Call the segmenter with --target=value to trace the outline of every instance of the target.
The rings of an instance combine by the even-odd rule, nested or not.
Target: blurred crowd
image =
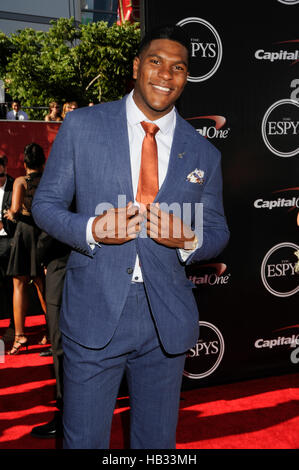
[[[78,108],[78,102],[74,101],[65,102],[61,107],[59,103],[55,101],[49,102],[49,108],[47,113],[44,118],[45,121],[62,122],[67,112],[72,111]],[[25,120],[29,120],[28,114],[22,109],[21,100],[15,99],[10,103],[2,103],[0,111],[0,119],[14,120],[18,120],[22,121]],[[94,103],[90,103],[91,106]],[[9,110],[7,109],[12,108]]]
[[[30,120],[30,118],[26,112],[22,109],[21,101],[18,99],[14,99],[10,102],[6,103],[0,103],[0,119],[5,120]],[[70,111],[73,111],[79,107],[77,101],[69,101],[65,102],[62,106],[56,101],[51,101],[49,105],[48,111],[44,118],[45,121],[60,122],[64,119],[66,114]],[[92,106],[95,104],[91,101],[88,106]]]

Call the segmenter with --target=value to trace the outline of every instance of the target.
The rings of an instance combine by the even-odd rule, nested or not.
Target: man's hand
[[[161,210],[159,204],[147,205],[147,232],[148,236],[156,241],[156,242],[169,247],[194,250],[196,238],[195,234],[190,227],[183,223],[181,219],[171,214],[165,212]]]
[[[92,231],[95,241],[105,244],[122,244],[136,238],[141,229],[141,223],[145,216],[139,213],[139,209],[130,202],[129,202],[127,206],[123,208],[110,209],[97,217],[93,220]]]

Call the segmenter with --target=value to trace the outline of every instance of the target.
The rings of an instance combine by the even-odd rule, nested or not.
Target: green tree
[[[14,47],[12,42],[8,36],[0,30],[0,79],[3,79],[5,75],[8,62],[11,56],[14,51]]]
[[[104,22],[91,23],[77,27],[72,19],[61,18],[53,23],[48,32],[37,31],[27,28],[12,35],[9,40],[0,35],[0,52],[5,49],[8,53],[6,61],[0,61],[0,66],[10,95],[20,99],[24,107],[31,106],[48,106],[49,101],[57,101],[61,103],[72,100],[78,101],[80,107],[86,105],[91,101],[95,102],[115,100],[120,98],[126,93],[128,84],[132,76],[132,63],[140,37],[139,25],[127,23],[121,26],[114,24],[111,28]],[[45,111],[35,110],[29,113],[31,119],[43,119]]]

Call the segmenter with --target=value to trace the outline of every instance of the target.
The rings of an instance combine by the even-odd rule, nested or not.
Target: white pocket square
[[[196,168],[196,169],[191,172],[187,175],[186,180],[192,183],[194,183],[203,184],[204,180],[204,171]]]

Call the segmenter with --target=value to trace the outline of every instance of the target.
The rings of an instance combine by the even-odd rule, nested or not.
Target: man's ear
[[[139,57],[136,56],[133,61],[133,79],[137,79],[139,66],[140,62],[140,61]]]

